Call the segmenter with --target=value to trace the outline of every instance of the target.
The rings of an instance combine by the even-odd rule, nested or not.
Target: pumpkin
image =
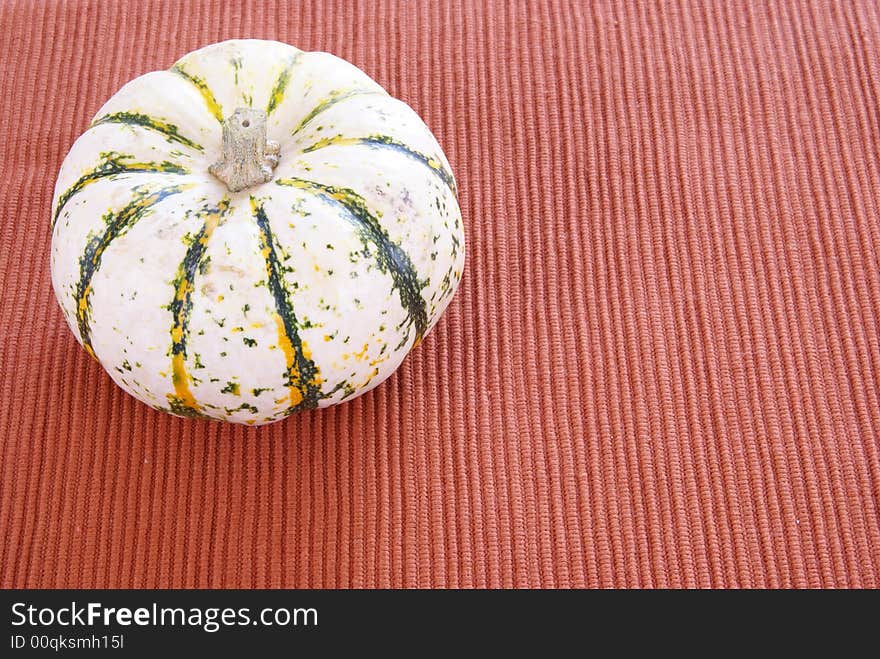
[[[281,42],[233,39],[186,54],[168,70],[148,73],[127,83],[99,110],[87,130],[76,140],[60,169],[53,199],[51,268],[54,291],[74,336],[124,390],[152,407],[178,415],[260,425],[302,410],[330,406],[366,392],[386,379],[434,326],[456,290],[463,268],[464,239],[455,181],[441,147],[415,112],[354,66],[326,52],[304,52]]]

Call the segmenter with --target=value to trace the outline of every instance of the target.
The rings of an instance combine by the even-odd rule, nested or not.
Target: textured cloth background
[[[875,2],[355,2],[4,1],[0,2],[0,328],[0,586],[229,587],[880,586],[880,8]],[[439,327],[386,384],[351,403],[257,429],[165,417],[123,394],[75,342],[53,298],[49,280],[50,206],[55,175],[70,145],[100,105],[126,81],[202,45],[232,37],[273,38],[348,58],[417,110],[436,133],[457,174],[469,245],[463,285]]]

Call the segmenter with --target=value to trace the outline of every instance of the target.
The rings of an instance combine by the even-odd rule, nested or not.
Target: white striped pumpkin
[[[447,161],[431,132],[408,105],[393,98],[358,68],[325,52],[304,52],[276,41],[238,40],[214,44],[184,56],[170,70],[148,73],[128,83],[103,106],[63,162],[55,187],[51,260],[53,288],[74,335],[123,389],[149,405],[178,415],[207,417],[248,424],[270,423],[299,410],[332,405],[366,392],[387,378],[435,324],[457,288],[463,267],[464,239],[454,180]],[[265,177],[242,190],[214,175],[213,163],[235,160],[225,149],[224,130],[247,132],[252,115],[254,131],[265,119],[265,135],[251,144],[277,143],[281,161],[260,161]]]

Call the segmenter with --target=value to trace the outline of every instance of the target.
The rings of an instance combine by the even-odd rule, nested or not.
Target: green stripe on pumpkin
[[[292,187],[311,192],[325,202],[345,211],[348,218],[357,228],[362,243],[366,246],[374,245],[377,250],[376,260],[381,271],[389,274],[399,295],[401,303],[407,314],[407,323],[415,328],[415,345],[422,339],[427,326],[427,317],[424,300],[421,294],[422,287],[410,258],[402,248],[392,241],[375,216],[370,212],[364,199],[351,189],[323,184],[298,178],[276,179],[278,185]]]
[[[199,151],[203,151],[203,147],[192,140],[180,134],[177,126],[173,124],[156,119],[144,114],[132,112],[118,112],[106,115],[92,122],[91,127],[106,124],[120,124],[141,127],[164,135],[169,142],[175,142]]]
[[[291,135],[295,135],[301,131],[304,127],[318,115],[325,111],[334,105],[350,98],[357,96],[374,94],[387,96],[386,92],[380,90],[359,88],[361,89],[343,90],[335,90],[329,93],[328,97],[319,102],[303,119],[292,132]]]
[[[208,206],[202,209],[198,215],[205,220],[202,227],[189,246],[184,259],[179,266],[174,283],[174,297],[169,307],[173,317],[171,332],[172,381],[175,391],[167,395],[171,411],[177,415],[191,417],[200,417],[204,416],[190,389],[190,378],[186,369],[186,347],[189,317],[192,309],[192,294],[195,288],[196,275],[202,265],[210,238],[230,207],[230,200],[225,196],[216,206]]]
[[[341,135],[324,138],[306,148],[301,152],[306,153],[332,146],[347,145],[362,145],[374,148],[381,148],[393,150],[417,161],[430,169],[430,171],[440,178],[447,187],[455,194],[456,190],[455,180],[452,174],[443,164],[439,158],[421,153],[412,149],[405,144],[389,136],[381,135],[373,135],[362,137],[348,137]]]
[[[312,360],[308,347],[299,335],[300,325],[295,315],[283,277],[282,267],[275,249],[275,242],[268,218],[262,205],[251,196],[251,207],[260,235],[260,245],[266,268],[268,287],[274,299],[279,340],[279,345],[286,358],[286,376],[290,398],[290,405],[285,415],[299,410],[316,408],[321,396],[321,379],[318,368]]]
[[[160,173],[184,175],[191,173],[188,169],[175,163],[167,161],[159,162],[141,162],[133,161],[133,156],[111,152],[104,152],[99,155],[103,160],[97,165],[82,175],[76,182],[60,195],[52,221],[53,229],[63,209],[70,199],[88,185],[102,179],[132,173]]]
[[[241,55],[236,55],[231,58],[230,62],[233,69],[234,84],[239,85],[239,74],[242,68],[243,63],[242,60]]]
[[[93,276],[99,269],[104,252],[117,237],[123,235],[141,219],[150,213],[155,206],[163,200],[194,186],[191,184],[182,184],[158,189],[137,191],[135,198],[127,205],[117,212],[108,212],[104,217],[106,225],[104,232],[98,235],[90,235],[83,254],[79,259],[80,269],[80,277],[74,291],[74,298],[76,306],[76,316],[81,340],[88,353],[94,357],[90,336],[90,300]]]
[[[203,79],[188,72],[183,68],[182,64],[178,63],[173,66],[170,70],[174,73],[181,76],[195,86],[203,98],[209,112],[219,121],[223,122],[223,112],[221,107],[207,83]]]
[[[291,56],[279,75],[275,83],[271,92],[266,111],[267,116],[271,115],[274,111],[282,102],[293,71],[300,60],[302,53],[298,53]]]

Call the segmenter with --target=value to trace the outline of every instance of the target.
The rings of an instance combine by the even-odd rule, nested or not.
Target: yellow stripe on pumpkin
[[[224,118],[222,108],[205,80],[188,72],[184,69],[182,64],[178,63],[171,68],[171,71],[181,76],[187,80],[198,90],[204,101],[208,110],[218,121],[222,122]]]
[[[191,306],[191,297],[195,287],[194,279],[200,262],[204,254],[211,236],[229,207],[229,198],[224,198],[218,205],[203,212],[204,224],[193,244],[189,247],[186,257],[179,267],[175,290],[174,302],[172,306],[174,313],[174,323],[170,332],[172,340],[172,383],[175,391],[166,395],[177,413],[188,411],[198,413],[201,409],[190,389],[191,376],[187,373],[185,340],[187,323]]]

